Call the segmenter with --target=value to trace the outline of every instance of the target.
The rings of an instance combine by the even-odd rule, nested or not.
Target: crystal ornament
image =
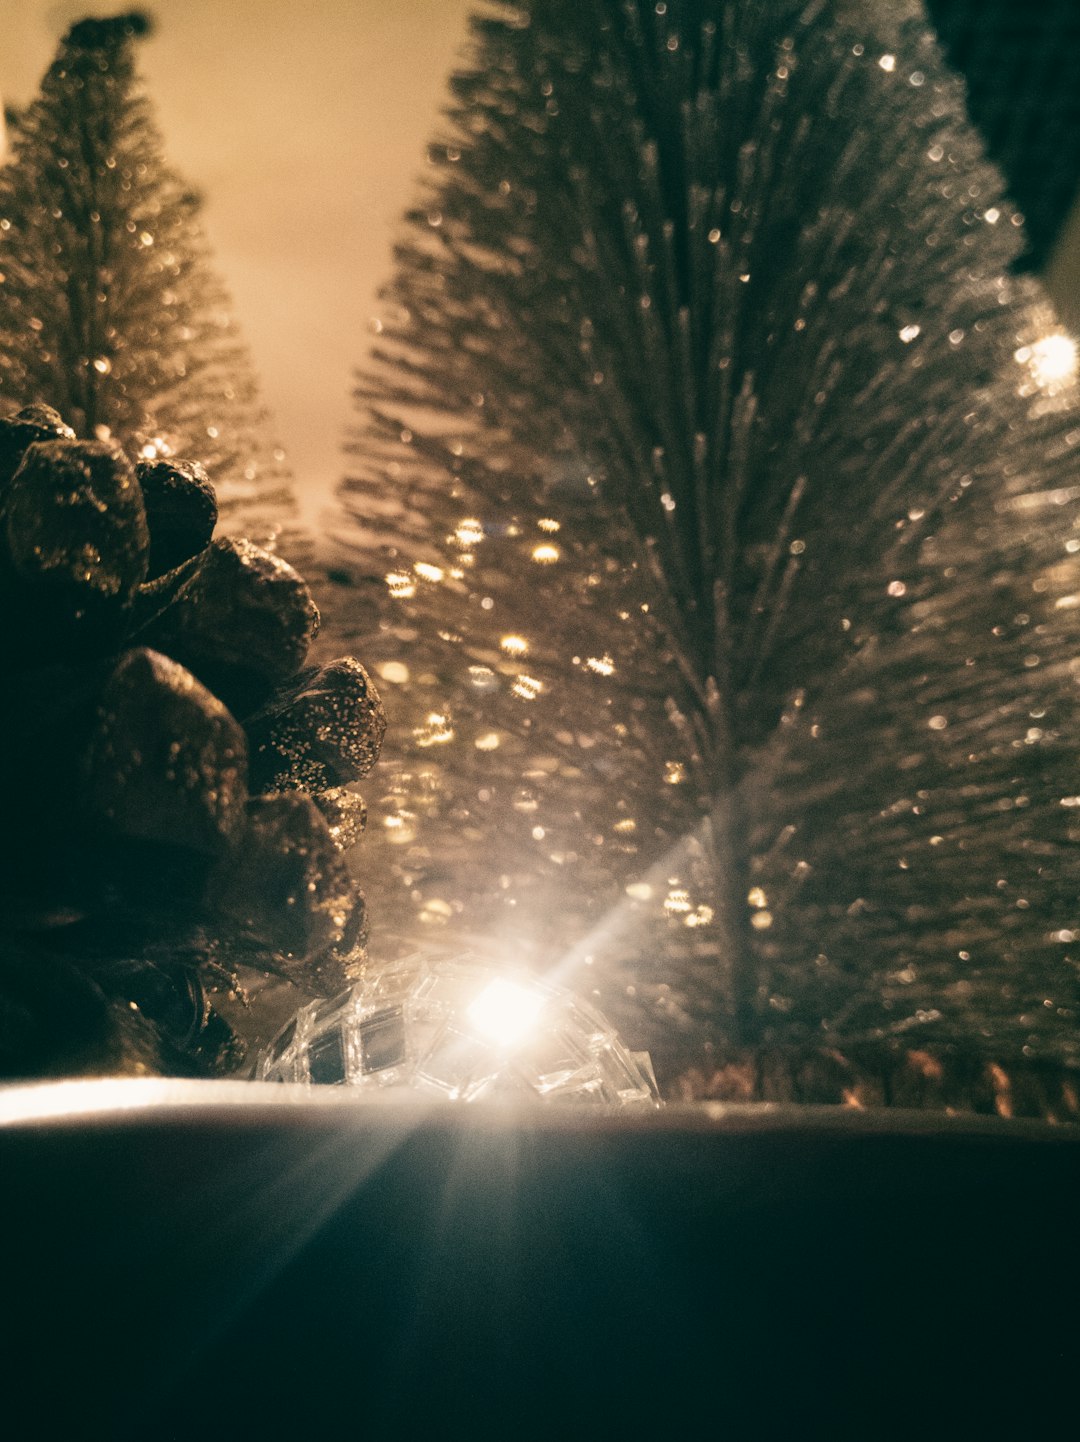
[[[570,992],[527,975],[512,976],[461,958],[429,962],[413,957],[369,974],[362,982],[336,997],[304,1006],[280,1032],[259,1061],[257,1076],[265,1081],[356,1086],[370,1090],[395,1087],[464,1102],[504,1096],[587,1105],[658,1107],[660,1103],[649,1055],[628,1050],[602,1015]]]

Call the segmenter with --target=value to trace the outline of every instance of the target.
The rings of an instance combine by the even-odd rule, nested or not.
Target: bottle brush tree
[[[401,931],[509,951],[598,994],[630,1038],[685,1059],[741,1041],[984,1048],[1000,1056],[1073,1058],[1080,993],[1080,858],[1077,796],[1080,537],[1076,352],[1032,279],[1011,273],[1022,233],[921,10],[909,5],[767,4],[757,0],[531,0],[479,18],[421,201],[410,216],[358,396],[365,415],[344,497],[355,578],[371,577],[376,625],[354,621],[388,683],[392,738],[378,813],[388,842],[382,915],[407,915]]]
[[[10,162],[0,170],[0,401],[10,412],[27,403],[47,404],[61,412],[81,437],[115,439],[136,459],[195,454],[205,460],[224,508],[257,502],[261,510],[288,505],[289,487],[282,453],[266,442],[254,374],[222,284],[212,269],[197,195],[166,163],[152,113],[136,74],[134,49],[150,26],[143,14],[76,23],[64,38],[37,97],[14,121]]]

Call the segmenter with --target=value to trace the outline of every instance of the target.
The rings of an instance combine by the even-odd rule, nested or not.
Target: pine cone
[[[352,657],[304,669],[320,617],[305,582],[285,561],[243,539],[210,539],[218,516],[212,486],[198,463],[169,460],[132,466],[120,450],[100,441],[78,441],[55,412],[36,405],[0,422],[0,663],[9,673],[8,703],[0,720],[0,791],[6,808],[9,855],[0,877],[0,1077],[93,1071],[206,1073],[234,1068],[243,1049],[207,1002],[203,979],[233,975],[239,964],[277,973],[307,992],[326,993],[346,985],[363,960],[365,906],[340,853],[354,844],[363,825],[363,801],[347,787],[374,764],[385,728],[381,702],[362,666]]]

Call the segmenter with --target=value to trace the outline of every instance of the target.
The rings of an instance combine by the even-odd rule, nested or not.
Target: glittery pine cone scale
[[[0,723],[0,781],[9,814],[10,860],[0,879],[5,946],[0,965],[0,1077],[93,1071],[218,1073],[235,1067],[243,1049],[206,997],[236,987],[236,970],[281,976],[302,992],[324,995],[348,983],[363,962],[367,912],[343,855],[363,828],[364,804],[350,784],[374,765],[386,724],[378,694],[360,663],[349,656],[315,668],[305,666],[320,620],[310,590],[289,563],[243,539],[212,538],[217,516],[212,486],[198,463],[160,460],[134,466],[110,444],[77,440],[56,413],[38,405],[0,422],[0,584],[8,619],[1,646],[12,698]]]

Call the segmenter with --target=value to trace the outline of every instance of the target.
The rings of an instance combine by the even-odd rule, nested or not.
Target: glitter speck
[[[484,529],[482,523],[474,518],[467,518],[458,525],[455,531],[455,538],[461,546],[476,546],[484,539]]]
[[[686,768],[683,763],[676,761],[665,762],[664,779],[667,784],[678,785],[686,780]]]
[[[911,343],[921,332],[921,328],[916,324],[911,324],[902,328],[899,332],[899,338],[906,344]]]
[[[887,73],[891,73],[895,70],[896,62],[896,57],[892,54],[884,54],[879,58],[878,63],[881,69]]]
[[[948,720],[944,715],[936,714],[930,718],[927,724],[930,730],[941,731],[947,728]]]
[[[546,543],[535,546],[531,554],[533,561],[539,564],[548,565],[557,562],[561,556],[560,548],[554,544]]]
[[[897,580],[890,582],[887,588],[887,594],[892,597],[896,598],[903,597],[906,593],[907,588],[904,582]]]
[[[606,654],[601,657],[589,657],[586,662],[587,667],[594,673],[605,677],[613,674],[616,668],[613,660],[610,655]]]
[[[528,654],[529,644],[525,637],[514,634],[502,636],[499,644],[502,651],[507,655],[513,657],[522,657]]]
[[[442,581],[444,577],[444,572],[442,568],[433,564],[424,562],[416,562],[413,569],[417,575],[424,579],[434,583]]]
[[[424,748],[448,743],[454,739],[454,730],[447,715],[440,712],[431,712],[427,716],[423,724],[415,728],[413,734],[417,745]]]
[[[685,888],[677,887],[670,890],[664,902],[664,909],[668,914],[677,915],[688,913],[691,909],[691,903],[689,895]]]
[[[385,580],[391,596],[397,599],[410,599],[416,595],[416,585],[412,578],[407,574],[396,572],[386,574]]]

